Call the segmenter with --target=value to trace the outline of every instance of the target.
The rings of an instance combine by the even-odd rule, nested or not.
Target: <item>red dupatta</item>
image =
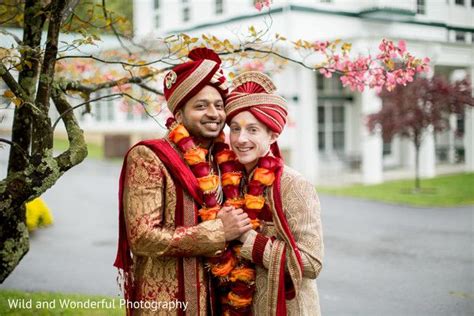
[[[118,246],[116,258],[114,264],[119,270],[123,279],[123,285],[124,297],[128,302],[135,299],[135,291],[131,269],[133,261],[132,260],[130,247],[127,236],[123,203],[123,194],[126,171],[127,158],[130,150],[136,146],[143,145],[148,147],[154,152],[167,168],[175,182],[178,197],[175,212],[176,226],[183,226],[184,211],[182,198],[184,190],[189,193],[198,204],[202,204],[202,194],[196,178],[177,152],[166,139],[159,139],[157,140],[150,140],[142,141],[133,146],[125,155],[119,181],[119,227]],[[183,280],[178,280],[180,296],[184,297]],[[127,308],[127,315],[132,315],[132,310]],[[182,262],[180,262],[178,269],[182,268]],[[178,273],[179,277],[183,278],[182,273]]]

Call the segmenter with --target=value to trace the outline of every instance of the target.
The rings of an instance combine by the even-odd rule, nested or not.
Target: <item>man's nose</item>
[[[238,142],[240,143],[244,143],[248,141],[247,133],[246,132],[242,130],[239,134],[238,138]]]
[[[217,118],[218,116],[218,112],[216,108],[212,103],[210,106],[208,106],[206,115],[212,118]]]

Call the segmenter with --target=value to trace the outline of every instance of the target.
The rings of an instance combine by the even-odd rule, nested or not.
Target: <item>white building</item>
[[[431,57],[434,73],[443,73],[454,80],[467,76],[474,78],[474,0],[413,0],[395,1],[373,0],[356,1],[346,0],[321,1],[313,0],[275,0],[271,6],[272,26],[270,32],[281,34],[290,39],[325,40],[341,39],[353,43],[353,51],[364,53],[375,53],[382,37],[396,41],[402,39],[406,40],[409,51],[418,56]],[[364,123],[366,115],[377,111],[382,105],[374,91],[368,90],[362,93],[353,93],[343,88],[336,78],[328,79],[296,65],[290,65],[284,71],[273,76],[280,93],[290,101],[291,124],[281,138],[281,145],[287,156],[287,162],[316,182],[323,182],[333,175],[344,173],[351,174],[364,183],[377,183],[383,181],[384,175],[392,169],[411,171],[414,167],[414,147],[409,141],[395,138],[390,144],[384,144],[379,135],[369,135]],[[150,38],[183,32],[192,35],[208,33],[225,38],[232,38],[233,32],[247,29],[249,25],[262,26],[267,11],[257,12],[253,0],[134,0],[135,35],[139,38]],[[425,135],[420,157],[422,176],[431,177],[437,173],[437,167],[447,164],[464,164],[464,170],[474,171],[473,135],[474,129],[473,110],[467,110],[465,118],[451,117],[451,124],[464,130],[464,138],[455,137],[454,130],[440,134],[429,133]]]
[[[410,176],[414,167],[414,147],[408,140],[395,138],[390,144],[384,144],[380,136],[369,134],[365,126],[366,115],[377,111],[381,106],[381,101],[374,91],[368,90],[362,93],[354,93],[342,88],[337,78],[325,79],[317,73],[290,63],[284,71],[275,75],[274,79],[280,93],[289,100],[290,114],[290,123],[279,142],[289,164],[300,171],[316,183],[332,183],[339,181],[378,183],[393,177],[394,173]],[[310,41],[341,39],[352,43],[353,52],[375,54],[382,37],[396,41],[406,39],[408,50],[417,57],[431,57],[434,73],[443,73],[453,80],[467,76],[474,77],[474,0],[407,0],[397,1],[375,0],[299,0],[274,0],[270,10],[272,22],[271,34],[278,33],[292,40],[302,38]],[[213,34],[221,38],[233,38],[235,32],[246,31],[251,24],[260,29],[268,19],[268,10],[256,11],[253,0],[134,0],[134,26],[136,38],[147,41],[172,34],[181,33],[198,36],[203,33]],[[448,168],[459,170],[474,171],[474,110],[468,109],[464,117],[451,117],[451,125],[465,131],[461,139],[451,131],[439,134],[427,133],[424,138],[420,159],[422,176],[431,177]],[[95,108],[97,114],[82,125],[88,131],[115,133],[132,132],[132,141],[142,137],[150,137],[157,129],[157,124],[139,113],[131,114],[122,113],[112,103]]]

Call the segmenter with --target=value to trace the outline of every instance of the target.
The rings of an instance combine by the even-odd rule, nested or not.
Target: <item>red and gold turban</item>
[[[271,130],[277,133],[281,133],[286,123],[288,113],[285,99],[275,93],[276,87],[268,76],[260,72],[254,71],[250,71],[241,74],[234,79],[233,84],[234,88],[228,97],[226,106],[227,122],[230,122],[234,116],[243,111],[248,111]]]
[[[176,66],[164,76],[164,94],[169,110],[174,114],[191,98],[207,85],[213,86],[217,89],[224,99],[228,91],[228,86],[225,77],[221,68],[220,69],[221,60],[217,54],[212,50],[205,48],[195,48],[188,55],[189,61]]]

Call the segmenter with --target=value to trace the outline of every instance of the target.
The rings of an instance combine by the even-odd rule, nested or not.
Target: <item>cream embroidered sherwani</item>
[[[288,315],[301,315],[316,316],[320,314],[319,298],[315,279],[321,271],[323,254],[323,239],[320,215],[320,204],[314,186],[293,169],[285,165],[281,180],[281,190],[283,210],[296,243],[301,254],[303,266],[303,276],[300,282],[300,286],[294,299],[286,301]],[[260,236],[253,230],[248,233],[241,239],[245,239],[240,254],[247,259],[252,260],[252,256],[259,248],[264,249],[261,253],[263,266],[256,264],[256,289],[252,307],[254,315],[271,315],[269,308],[272,302],[266,302],[270,297],[269,282],[275,282],[268,278],[269,270],[273,268],[271,259],[276,243],[282,243],[281,232],[275,222],[275,209],[273,203],[272,190],[267,190],[265,196],[274,218],[273,223],[266,223]],[[290,251],[286,251],[286,265],[285,270],[291,270],[292,262],[289,257]],[[267,240],[266,244],[260,244],[257,240]],[[276,237],[275,241],[265,237]]]
[[[204,222],[194,225],[197,207],[187,192],[183,191],[184,217],[184,227],[175,227],[175,210],[177,201],[176,186],[169,172],[153,151],[145,146],[137,146],[130,151],[127,161],[123,197],[123,201],[128,238],[133,256],[133,273],[136,289],[136,300],[147,301],[168,302],[175,301],[178,296],[179,271],[178,267],[179,257],[183,258],[183,272],[185,291],[185,299],[188,304],[186,315],[206,315],[208,294],[207,277],[203,266],[204,256],[212,256],[225,248],[225,238],[222,221],[218,219]],[[177,310],[160,310],[140,309],[134,311],[134,315],[177,315]],[[154,226],[152,222],[153,216],[157,217],[159,224]]]

